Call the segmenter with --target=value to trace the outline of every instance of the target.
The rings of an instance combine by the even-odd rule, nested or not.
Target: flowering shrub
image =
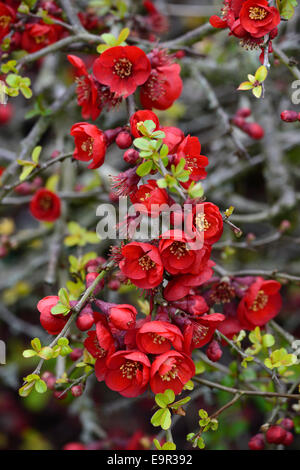
[[[286,282],[299,283],[299,276],[264,267],[264,259],[251,258],[251,268],[243,269],[247,257],[236,254],[237,249],[255,250],[256,247],[279,240],[290,229],[290,214],[299,195],[289,188],[289,176],[276,146],[272,147],[272,135],[277,134],[268,121],[271,108],[256,113],[258,123],[250,117],[257,103],[273,91],[269,85],[271,52],[299,78],[299,70],[272,44],[282,27],[282,19],[289,19],[295,2],[279,2],[275,7],[266,0],[225,1],[222,16],[213,15],[208,22],[176,39],[164,42],[159,36],[170,31],[167,18],[148,0],[133,10],[125,2],[91,2],[89,7],[78,11],[75,2],[16,1],[0,2],[0,39],[1,41],[3,95],[11,100],[31,99],[33,107],[25,116],[34,122],[17,156],[8,157],[10,163],[1,167],[0,200],[15,207],[18,232],[18,206],[29,205],[28,221],[34,229],[15,234],[12,218],[1,223],[0,255],[4,262],[14,263],[12,253],[22,245],[35,256],[35,250],[41,250],[42,262],[29,265],[28,276],[36,281],[31,308],[36,319],[39,315],[41,330],[31,335],[31,349],[25,349],[22,356],[32,362],[38,360],[33,372],[24,377],[18,395],[29,400],[34,394],[46,394],[48,389],[55,399],[71,399],[76,414],[76,400],[87,407],[98,392],[110,397],[115,393],[127,398],[150,399],[151,416],[145,402],[143,431],[138,430],[126,440],[111,428],[103,430],[93,415],[88,435],[83,433],[83,442],[65,441],[64,449],[137,449],[155,447],[157,450],[175,450],[177,440],[173,433],[177,417],[183,420],[188,410],[200,418],[185,437],[187,448],[218,448],[218,421],[222,413],[239,402],[248,403],[255,396],[274,409],[265,421],[257,422],[260,415],[254,416],[257,429],[249,429],[249,449],[262,450],[266,445],[292,445],[295,414],[299,408],[297,388],[300,371],[297,332],[288,332],[276,322],[281,313]],[[241,40],[242,47],[258,49],[261,55],[251,60],[258,65],[255,74],[238,84],[240,73],[235,77],[234,99],[240,99],[239,91],[253,91],[245,96],[246,105],[237,102],[228,115],[205,74],[209,75],[207,55],[215,53],[212,39],[215,29],[229,28],[229,34]],[[189,116],[188,105],[184,105],[193,77],[202,95],[199,99],[208,98],[213,126],[218,116],[223,128],[217,131],[221,144],[198,130],[198,118],[193,115],[186,123],[180,117]],[[261,200],[265,196],[260,187],[262,172],[250,179],[249,197],[237,194],[244,181],[237,181],[244,171],[268,160],[263,172],[269,197],[265,205]],[[6,294],[6,304],[12,305],[31,292],[26,291],[26,274]],[[246,227],[250,221],[259,234],[256,222],[274,220],[275,232],[261,241]],[[0,126],[15,118],[10,102],[0,109]],[[299,112],[280,109],[278,121],[295,122],[299,120]],[[212,392],[221,391],[232,396],[218,408]],[[96,226],[97,217],[109,206],[106,231],[104,219]],[[65,91],[55,100],[57,92],[51,87],[57,79]],[[46,264],[46,289],[41,286],[42,271]],[[202,105],[199,124],[210,112]],[[206,388],[211,390],[210,399],[199,398]],[[154,429],[150,437],[144,422],[150,421]],[[207,50],[200,45],[204,37],[211,42]],[[257,150],[266,137],[267,149]],[[238,53],[238,60],[250,53],[247,50]],[[240,214],[235,205],[244,207],[246,214]],[[253,193],[261,191],[263,196],[253,197]],[[269,210],[267,202],[276,200]],[[205,61],[203,76],[200,61]],[[278,191],[283,186],[282,195],[278,199]],[[49,74],[50,85],[43,76]]]

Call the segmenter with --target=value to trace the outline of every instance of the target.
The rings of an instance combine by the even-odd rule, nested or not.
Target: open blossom
[[[181,184],[184,188],[188,188],[192,181],[198,182],[200,180],[205,178],[207,174],[205,168],[208,164],[208,158],[205,156],[200,154],[201,150],[201,145],[197,137],[192,136],[188,135],[180,144],[177,149],[173,163],[178,164],[183,157],[186,161],[185,169],[190,171],[189,180],[186,182],[181,182]]]
[[[115,352],[115,346],[113,337],[110,330],[106,319],[104,315],[98,314],[97,316],[96,329],[88,332],[88,335],[84,342],[84,346],[93,357],[97,359],[104,359],[109,355]]]
[[[80,122],[73,125],[71,129],[70,134],[74,137],[75,141],[75,145],[74,158],[81,161],[86,161],[93,160],[88,167],[90,169],[95,169],[100,167],[104,162],[105,155],[106,151],[106,139],[104,133],[99,129],[95,125],[83,122]]]
[[[78,105],[82,107],[82,111],[81,111],[83,119],[90,119],[94,120],[100,115],[101,109],[98,94],[98,90],[95,82],[92,76],[89,75],[85,66],[84,62],[78,57],[74,55],[68,55],[67,57],[69,61],[75,68],[76,83],[77,85],[76,89],[77,99]]]
[[[212,277],[213,273],[212,267],[216,264],[211,260],[209,260],[205,263],[201,263],[198,274],[183,274],[175,276],[170,280],[168,284],[165,288],[163,293],[164,297],[167,301],[174,301],[179,300],[183,298],[188,295],[193,287],[198,287],[208,281]],[[203,253],[205,258],[207,256]]]
[[[24,32],[22,33],[21,42],[21,47],[25,50],[30,53],[35,52],[43,48],[52,44],[57,41],[61,36],[63,32],[63,28],[55,24],[46,24],[42,21],[38,23],[26,24]]]
[[[225,315],[218,313],[210,314],[199,316],[190,320],[190,324],[188,322],[184,329],[184,349],[187,354],[191,354],[194,349],[202,347],[210,341],[215,331],[219,326],[225,319]]]
[[[280,15],[277,8],[269,5],[267,0],[224,0],[225,5],[222,19],[215,15],[210,18],[210,22],[213,27],[220,28],[224,28],[228,27],[230,30],[230,34],[242,39],[246,44],[259,45],[263,43],[263,37],[269,33],[271,33],[273,39],[277,33],[276,27],[280,22]]]
[[[8,34],[10,29],[10,25],[15,21],[15,17],[16,17],[14,10],[9,6],[1,2],[0,5],[0,40]]]
[[[159,252],[157,248],[149,243],[132,242],[122,247],[122,253],[123,259],[119,262],[119,267],[125,276],[130,279],[132,283],[141,288],[146,289],[151,289],[157,286],[162,282],[163,276],[163,267]]]
[[[279,292],[281,285],[279,282],[272,280],[265,280],[261,277],[258,277],[254,283],[249,288],[246,292],[239,305],[237,312],[238,318],[243,327],[251,330],[258,326],[262,326],[264,325],[278,314],[281,308],[282,300],[281,296]]]
[[[60,198],[56,194],[51,191],[44,188],[41,188],[36,192],[31,200],[30,205],[30,211],[33,216],[37,219],[41,221],[52,222],[59,218],[61,213],[61,205]]]
[[[185,139],[184,134],[181,129],[171,126],[165,126],[160,128],[165,134],[165,138],[163,139],[163,143],[166,144],[169,150],[169,154],[177,153],[175,152],[177,151],[179,144]]]
[[[40,313],[40,322],[42,326],[49,334],[54,335],[59,334],[67,322],[70,316],[70,312],[68,315],[64,316],[60,314],[58,315],[53,315],[50,310],[57,304],[59,300],[59,296],[47,296],[40,300],[37,305],[37,308]]]
[[[144,134],[141,134],[137,127],[137,124],[142,123],[145,121],[149,121],[149,120],[154,122],[156,126],[155,130],[158,130],[160,126],[159,121],[159,120],[156,114],[150,110],[140,110],[136,112],[130,117],[130,130],[132,135],[136,138],[140,137]]]
[[[165,190],[158,187],[156,180],[148,180],[146,184],[141,185],[136,192],[133,192],[130,196],[131,202],[136,205],[136,211],[141,213],[150,215],[152,217],[158,217],[161,211],[161,205],[168,205],[169,199],[168,193]]]
[[[165,268],[170,274],[197,274],[201,271],[202,266],[206,264],[209,258],[211,251],[209,247],[203,245],[202,249],[189,249],[189,239],[183,231],[178,229],[171,230],[162,234],[159,245],[159,249],[162,261]]]
[[[176,395],[182,391],[184,385],[195,375],[195,365],[191,358],[185,354],[177,351],[168,351],[163,354],[159,355],[154,361],[151,368],[151,372],[150,387],[154,394],[161,393],[168,389],[172,389]]]
[[[146,389],[149,381],[151,364],[147,356],[143,353],[137,350],[131,351],[119,351],[111,355],[106,361],[104,379],[107,386],[112,390],[119,392],[122,396],[129,397],[135,397],[141,395]],[[96,375],[99,381],[99,369],[95,366]]]
[[[166,110],[172,105],[174,101],[178,99],[181,94],[183,85],[180,76],[180,66],[177,64],[169,64],[153,68],[152,67],[151,73],[147,81],[141,88],[140,97],[143,107],[149,109],[153,108],[161,110]]]
[[[203,242],[211,245],[217,242],[221,236],[223,232],[223,220],[222,216],[218,207],[212,203],[208,202],[203,203],[199,203],[194,206],[191,212],[187,217],[187,224],[186,224],[189,236],[193,239],[193,232],[202,235],[203,233]]]
[[[151,68],[150,62],[143,50],[135,46],[115,46],[117,47],[112,47],[103,52],[94,62],[93,71],[95,78],[101,83],[108,86],[111,92],[114,92],[117,96],[125,98],[135,92],[136,88],[146,82],[149,76]]]
[[[172,345],[176,350],[181,351],[183,347],[183,336],[180,330],[177,326],[165,321],[151,321],[143,324],[136,334],[136,340],[138,348],[145,353],[154,354],[161,354],[171,349]]]

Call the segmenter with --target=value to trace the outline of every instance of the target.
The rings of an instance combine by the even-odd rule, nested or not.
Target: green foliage
[[[161,450],[176,450],[176,444],[173,442],[167,442],[163,444],[163,446],[162,447],[157,439],[153,439],[153,442],[156,448],[156,449]]]
[[[25,383],[19,390],[19,395],[24,398],[28,396],[32,391],[34,388],[38,393],[42,394],[46,392],[47,390],[47,386],[45,382],[36,374],[31,374],[29,375],[23,379]]]
[[[17,159],[17,163],[22,167],[22,171],[20,177],[19,176],[20,181],[23,181],[27,179],[33,170],[37,168],[39,164],[39,157],[42,150],[42,146],[36,146],[33,150],[31,156],[31,161],[27,160]]]
[[[117,39],[113,34],[109,33],[105,33],[101,35],[101,37],[105,43],[106,44],[102,44],[98,45],[97,50],[98,53],[101,53],[110,48],[122,45],[122,46],[126,45],[126,40],[130,33],[130,32],[129,28],[126,28],[122,29]]]
[[[262,96],[262,92],[263,90],[262,85],[266,78],[268,73],[267,68],[263,65],[256,70],[256,71],[255,75],[248,74],[248,81],[242,82],[237,89],[241,91],[252,90],[253,95],[257,98],[259,98]]]
[[[8,96],[14,97],[19,95],[19,92],[21,92],[23,96],[27,99],[31,98],[32,96],[32,92],[30,88],[31,82],[30,78],[26,77],[22,77],[16,73],[9,73],[5,78],[7,86],[6,85],[5,92],[6,92]]]
[[[84,246],[87,244],[98,244],[100,241],[100,239],[96,233],[91,231],[86,230],[85,228],[80,226],[77,222],[72,221],[68,223],[69,234],[64,240],[64,244],[69,247],[76,246]]]
[[[277,9],[278,8],[280,12],[280,16],[284,19],[288,20],[289,19],[294,15],[294,10],[295,8],[298,4],[297,0],[278,0],[276,1],[277,5]]]
[[[265,359],[264,363],[268,368],[272,370],[272,369],[282,367],[282,366],[287,367],[294,365],[297,361],[297,356],[294,354],[289,354],[285,348],[281,348],[276,350],[272,352],[269,358]]]

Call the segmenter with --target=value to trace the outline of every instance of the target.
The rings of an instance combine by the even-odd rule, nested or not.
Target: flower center
[[[93,152],[93,145],[94,139],[90,137],[86,140],[86,141],[82,143],[81,148],[83,151],[88,153],[88,156],[92,156]]]
[[[186,169],[190,171],[191,172],[193,172],[193,170],[198,168],[198,161],[196,157],[191,157],[187,155],[186,156]]]
[[[35,36],[35,38],[34,39],[37,44],[44,43],[46,39],[46,36],[44,35],[40,35],[42,36]]]
[[[160,376],[162,380],[162,381],[166,381],[168,382],[174,379],[178,376],[178,370],[175,364],[174,364],[170,370],[165,374]]]
[[[76,92],[78,97],[78,98],[81,102],[89,99],[90,93],[90,85],[86,77],[77,77],[76,76],[75,81],[77,84]]]
[[[147,271],[154,268],[156,264],[155,263],[155,262],[151,260],[151,258],[147,255],[143,255],[139,260],[138,262],[142,269],[142,270]]]
[[[140,201],[144,201],[149,198],[151,194],[148,192],[149,193],[145,193],[143,198],[142,196],[140,199]]]
[[[206,218],[204,213],[200,213],[196,215],[195,219],[195,223],[197,228],[200,232],[208,230],[211,224],[208,222]]]
[[[268,296],[263,290],[259,290],[257,295],[251,307],[249,308],[254,311],[256,311],[255,312],[264,308],[268,302],[269,297]]]
[[[206,336],[209,330],[209,328],[203,325],[195,324],[194,323],[193,335],[192,339],[195,344],[196,345],[202,341]]]
[[[253,20],[262,20],[267,16],[267,12],[264,8],[258,7],[250,7],[249,10],[249,18]]]
[[[170,252],[178,259],[182,258],[181,257],[186,255],[188,251],[184,242],[176,241],[174,241],[170,247]]]
[[[153,343],[157,344],[161,344],[165,342],[166,340],[166,338],[162,336],[155,333],[149,333],[149,335],[151,338],[153,342]]]
[[[11,20],[11,17],[10,16],[2,15],[0,18],[0,27],[2,28],[6,28],[9,24]]]
[[[160,99],[166,92],[164,86],[164,84],[166,80],[160,77],[159,78],[155,72],[156,71],[152,71],[150,76],[147,81],[145,86],[144,87],[144,91],[152,101],[156,101]]]
[[[235,292],[234,288],[230,286],[227,282],[221,282],[213,288],[211,293],[210,295],[210,299],[216,303],[229,303],[235,296]]]
[[[41,198],[39,202],[40,208],[46,211],[50,209],[52,206],[52,198],[49,196],[43,196],[45,197]]]
[[[133,361],[127,360],[120,368],[120,369],[122,372],[122,376],[127,378],[128,379],[133,379],[136,375],[137,371],[141,369],[141,364],[135,361]]]
[[[113,73],[117,75],[121,78],[126,78],[130,76],[132,72],[132,64],[129,59],[125,58],[120,58],[119,60],[115,59],[114,64],[114,71]]]

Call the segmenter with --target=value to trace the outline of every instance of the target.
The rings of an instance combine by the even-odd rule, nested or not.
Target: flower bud
[[[238,109],[235,115],[235,117],[239,117],[244,118],[249,117],[251,114],[251,109],[249,108],[242,108]]]
[[[280,423],[280,426],[284,428],[285,430],[290,431],[294,428],[294,423],[292,419],[288,418],[284,418]]]
[[[249,440],[248,445],[250,450],[263,450],[265,446],[263,434],[260,433],[255,435]]]
[[[266,439],[268,443],[281,444],[285,440],[287,433],[287,431],[280,426],[276,425],[275,426],[271,426],[266,433]]]
[[[91,286],[91,285],[95,280],[99,274],[98,272],[91,272],[86,275],[86,286],[87,288]],[[104,285],[104,281],[102,278],[98,283],[94,290],[94,294],[96,295],[103,289]]]
[[[298,120],[298,114],[296,111],[290,110],[284,110],[281,114],[281,120],[285,121],[286,122],[294,122]]]
[[[259,140],[263,138],[264,136],[264,129],[257,123],[253,122],[251,123],[246,123],[243,129],[252,139]]]
[[[131,134],[125,131],[121,131],[117,136],[115,141],[116,143],[120,149],[125,149],[131,146],[132,144],[132,139]]]
[[[292,433],[288,431],[287,430],[286,436],[283,441],[282,443],[284,446],[288,446],[292,444],[294,440],[294,437]]]
[[[129,149],[124,153],[123,158],[126,163],[134,165],[137,161],[139,158],[139,153],[134,149]]]
[[[80,348],[74,348],[70,354],[69,356],[72,361],[75,362],[82,356],[83,352],[84,351]]]
[[[207,357],[213,362],[217,362],[222,356],[223,352],[217,340],[212,340],[207,349],[206,352]]]
[[[71,389],[71,393],[74,397],[78,397],[82,395],[83,391],[83,387],[80,383],[79,385],[74,385]]]

